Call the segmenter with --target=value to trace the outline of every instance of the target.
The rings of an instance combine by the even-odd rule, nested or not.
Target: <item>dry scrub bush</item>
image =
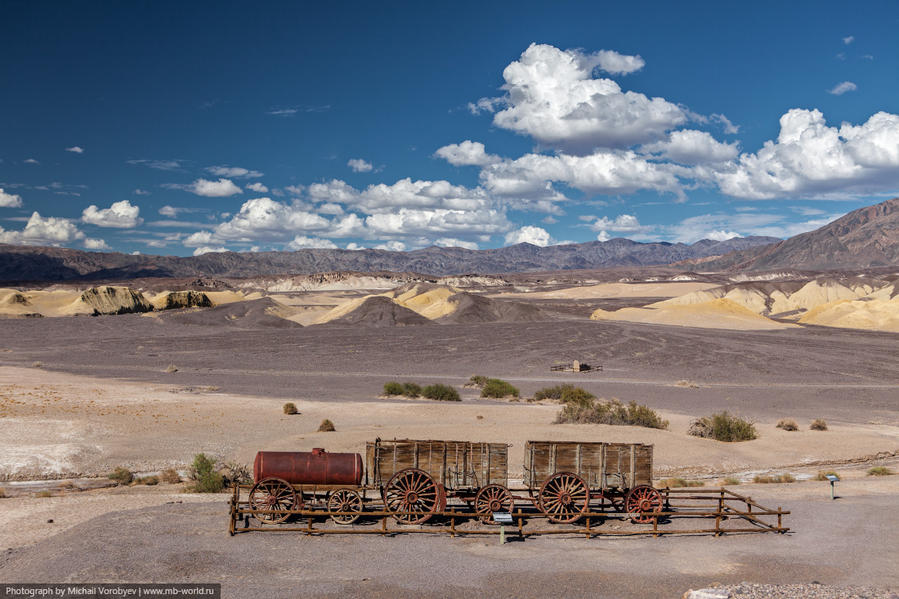
[[[159,484],[159,478],[153,475],[145,477],[139,478],[134,481],[135,484],[140,484],[149,486],[153,486]]]
[[[659,481],[657,487],[664,488],[700,487],[704,484],[700,481],[688,480],[681,478],[669,478]]]
[[[0,488],[0,498],[5,498],[6,496],[5,490],[2,488]]]
[[[320,424],[318,428],[318,432],[333,432],[336,430],[334,425],[332,421],[328,419],[324,419]]]
[[[483,415],[478,415],[475,417],[479,420],[483,420],[484,419]]]
[[[488,377],[481,375],[474,375],[470,377],[468,383],[464,386],[469,387],[483,388],[487,383]]]
[[[699,385],[695,382],[684,379],[678,380],[675,384],[675,386],[685,388],[699,388]]]
[[[216,469],[216,465],[215,460],[207,456],[203,452],[195,456],[192,464],[188,472],[188,477],[193,483],[187,488],[191,491],[201,493],[214,493],[221,492],[224,487],[224,477]]]
[[[32,363],[32,367],[35,368],[39,368],[43,367],[43,363],[40,361],[36,361]]]
[[[425,387],[422,391],[422,395],[427,398],[438,401],[461,401],[460,395],[454,387],[441,384],[434,384]]]
[[[724,442],[736,442],[756,439],[758,435],[753,423],[732,415],[725,411],[708,417],[702,417],[691,422],[688,432],[689,435],[705,438],[709,438]]]
[[[830,475],[839,477],[838,473],[834,471],[830,470],[831,471],[819,471],[816,475],[815,480],[820,481],[826,481],[828,480],[827,476]]]
[[[235,483],[248,484],[253,482],[251,471],[248,465],[233,461],[219,463],[219,472],[223,474],[226,484],[231,484]]]
[[[515,387],[508,382],[500,379],[490,378],[486,382],[482,388],[480,397],[485,398],[490,398],[519,397],[520,393],[518,388]]]
[[[391,396],[405,396],[411,398],[416,398],[420,396],[422,392],[421,386],[413,382],[407,382],[401,383],[394,381],[392,381],[384,384],[384,395]]]
[[[810,425],[810,430],[820,431],[824,431],[828,430],[826,422],[822,419],[814,419]]]
[[[795,421],[790,419],[781,419],[775,427],[786,431],[798,431],[799,427]]]
[[[563,408],[556,416],[554,424],[593,424],[628,425],[659,429],[668,429],[669,422],[664,420],[653,410],[647,406],[639,405],[634,401],[626,405],[615,399],[607,401],[588,399],[577,401],[567,402]]]
[[[791,483],[796,481],[795,477],[787,472],[783,474],[775,475],[756,475],[753,479],[753,483]]]
[[[733,477],[725,477],[723,480],[724,485],[734,486],[739,485],[741,484],[741,480],[739,478]]]
[[[52,497],[52,493],[48,490],[44,490],[44,491],[37,492],[34,496],[38,498],[47,498]]]
[[[288,402],[283,405],[282,411],[286,415],[294,415],[298,414],[298,410],[294,402]]]
[[[595,396],[582,388],[574,386],[570,384],[563,384],[557,386],[544,388],[537,391],[534,396],[534,400],[552,399],[560,401],[563,403],[580,402],[586,402],[595,398]]]
[[[887,467],[883,466],[876,466],[871,468],[867,471],[867,475],[872,476],[887,476],[892,475],[895,473]]]
[[[134,479],[133,473],[126,468],[122,467],[117,467],[113,472],[108,475],[108,478],[120,484],[130,484]]]
[[[175,469],[170,468],[163,471],[159,476],[161,482],[168,484],[176,484],[181,482],[180,476]]]
[[[170,364],[164,371],[164,372],[169,373],[174,373],[178,371],[178,369],[174,364]]]

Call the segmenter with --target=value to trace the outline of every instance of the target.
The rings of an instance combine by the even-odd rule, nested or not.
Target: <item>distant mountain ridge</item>
[[[745,237],[722,241],[702,240],[692,244],[659,242],[643,243],[621,238],[583,243],[541,247],[524,243],[497,249],[475,250],[456,248],[430,247],[412,251],[309,249],[292,252],[225,253],[209,253],[194,257],[183,257],[91,252],[66,248],[0,245],[0,281],[8,282],[98,280],[120,280],[147,277],[243,277],[274,275],[308,274],[337,271],[373,272],[377,271],[414,272],[437,276],[471,273],[496,273],[585,269],[624,266],[651,266],[726,254],[734,251],[766,246],[781,240],[771,237]]]
[[[859,269],[899,265],[899,198],[894,198],[878,204],[857,209],[818,229],[767,245],[740,250],[716,259],[693,259],[686,261],[686,265],[699,265],[705,271],[742,271],[787,268],[807,270]]]

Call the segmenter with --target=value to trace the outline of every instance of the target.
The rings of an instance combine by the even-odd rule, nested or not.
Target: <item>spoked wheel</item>
[[[434,512],[442,511],[445,501],[445,492],[434,480],[430,475],[420,469],[410,468],[396,473],[388,482],[383,491],[383,497],[385,505],[387,511],[396,512],[393,516],[399,523],[408,524],[420,524],[426,522]]]
[[[547,516],[550,521],[560,523],[570,523],[576,521],[587,511],[589,503],[589,490],[584,480],[577,475],[572,473],[563,472],[554,474],[547,479],[541,488],[538,498],[540,508]]]
[[[352,489],[343,488],[337,490],[330,494],[327,500],[327,508],[330,514],[330,518],[337,524],[346,525],[352,524],[358,520],[363,510],[363,501],[359,493]],[[353,512],[353,514],[335,514],[335,512]]]
[[[274,511],[301,509],[303,504],[301,495],[297,494],[291,485],[283,479],[271,477],[261,480],[252,487],[249,496],[249,506],[256,518],[263,524],[277,524],[283,522],[289,518],[290,514],[272,513]]]
[[[642,514],[639,512],[660,512],[662,507],[662,497],[660,492],[652,487],[647,485],[642,485],[634,488],[629,491],[626,497],[625,502],[626,511],[630,514],[632,514],[631,519],[633,523],[647,523],[652,522],[653,518],[652,514]]]
[[[511,513],[514,509],[514,501],[511,492],[504,486],[497,484],[490,484],[480,489],[476,495],[474,505],[476,512],[481,515],[480,518],[484,523],[493,523],[493,512],[506,512]]]

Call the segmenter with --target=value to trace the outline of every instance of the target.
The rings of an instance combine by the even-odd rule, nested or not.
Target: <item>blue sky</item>
[[[0,242],[177,255],[223,250],[252,251],[315,247],[413,249],[434,244],[485,249],[525,241],[542,245],[618,238],[688,242],[748,235],[788,236],[817,227],[848,211],[899,193],[899,51],[899,3],[878,1],[855,5],[843,2],[637,4],[603,6],[596,3],[455,3],[451,5],[350,3],[321,6],[295,3],[3,3],[0,7],[0,77]]]

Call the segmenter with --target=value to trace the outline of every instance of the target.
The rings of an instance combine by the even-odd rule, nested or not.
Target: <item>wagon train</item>
[[[317,535],[343,532],[389,534],[401,532],[448,532],[452,534],[488,534],[497,532],[495,524],[511,524],[520,535],[561,533],[610,534],[644,534],[752,532],[787,532],[781,518],[790,512],[768,509],[727,489],[673,489],[652,487],[653,446],[637,443],[527,441],[524,448],[524,469],[520,478],[510,479],[507,443],[438,440],[375,440],[366,444],[364,458],[358,453],[332,453],[318,447],[308,452],[258,451],[253,465],[253,484],[233,484],[230,502],[230,533],[267,530],[295,530]],[[715,518],[714,528],[693,529],[670,525],[680,518]],[[646,526],[623,531],[604,529],[601,525],[612,518]],[[553,528],[540,528],[539,521],[552,523]]]

